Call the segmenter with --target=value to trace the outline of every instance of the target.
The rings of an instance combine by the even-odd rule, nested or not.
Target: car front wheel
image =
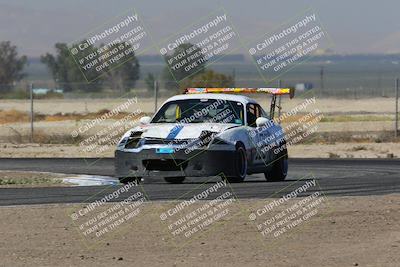
[[[272,163],[272,167],[270,171],[264,173],[266,180],[269,182],[283,181],[286,178],[288,170],[288,160],[287,149],[284,149],[279,155],[277,159]]]
[[[231,183],[237,183],[241,182],[245,179],[247,172],[247,156],[245,148],[242,144],[238,144],[240,145],[237,145],[234,159],[235,161],[235,171],[234,175],[226,177],[226,180]]]

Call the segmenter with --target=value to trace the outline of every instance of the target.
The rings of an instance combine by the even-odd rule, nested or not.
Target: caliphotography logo
[[[225,225],[226,221],[233,220],[236,214],[232,207],[237,200],[232,188],[227,181],[224,179],[211,185],[207,181],[188,192],[172,203],[172,207],[160,213],[159,218],[167,233],[166,238],[178,248],[184,247],[188,242],[192,242],[198,240],[199,236],[210,235],[214,231],[221,231]],[[217,178],[221,177],[224,178],[225,176],[222,172]]]
[[[133,182],[129,182],[120,188],[108,187],[96,194],[85,200],[85,204],[78,207],[69,209],[68,214],[72,221],[85,246],[92,249],[106,240],[109,242],[114,239],[123,234],[123,231],[129,231],[129,227],[133,226],[144,209],[144,203],[148,201],[143,188],[139,186],[138,181]]]

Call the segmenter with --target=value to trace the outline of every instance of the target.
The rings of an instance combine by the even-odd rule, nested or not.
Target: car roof
[[[248,103],[258,103],[253,99],[243,95],[231,94],[213,93],[209,93],[207,94],[187,94],[177,95],[172,97],[168,99],[167,100],[166,102],[178,100],[193,99],[217,99],[215,100],[221,99],[225,100],[232,101],[240,102],[245,105]]]

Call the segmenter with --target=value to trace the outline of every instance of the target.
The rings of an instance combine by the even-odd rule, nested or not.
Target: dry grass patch
[[[84,114],[72,113],[58,113],[51,115],[45,115],[38,113],[34,113],[34,121],[45,121],[49,122],[70,120],[75,121],[86,120],[90,120],[98,118],[107,113],[111,111],[107,109],[103,109],[99,111],[91,113]],[[28,112],[24,112],[15,110],[11,110],[3,111],[0,110],[0,124],[15,123],[21,122],[25,122],[25,123],[30,121],[30,116]],[[121,119],[132,113],[125,112],[121,112],[114,115],[110,118],[116,120]],[[145,116],[145,114],[140,114],[133,118],[136,119],[142,116]]]
[[[5,110],[7,111],[0,110],[0,124],[10,123],[19,122],[25,122],[29,121],[29,116],[27,112],[23,112],[15,110]]]
[[[64,185],[61,179],[67,175],[53,173],[39,172],[17,171],[0,171],[0,187],[26,187],[47,186],[60,186]]]

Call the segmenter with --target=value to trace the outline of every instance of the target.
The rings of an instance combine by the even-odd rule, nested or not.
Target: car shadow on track
[[[214,184],[218,182],[222,181],[222,179],[216,178],[212,179],[204,177],[205,178],[201,177],[202,178],[188,178],[181,184],[170,184],[161,179],[155,178],[146,179],[140,183],[147,185],[145,184],[166,184],[174,186],[185,185],[189,185],[210,184]],[[264,178],[258,177],[250,177],[253,179],[246,180],[240,183],[231,183],[234,184],[255,184],[259,183],[266,184],[277,184],[281,183],[285,184],[289,183],[293,183],[300,180],[305,181],[309,181],[314,180],[310,178],[304,179],[303,180],[301,176],[297,179],[293,177],[294,178],[287,179],[283,181],[271,182],[266,181]]]

